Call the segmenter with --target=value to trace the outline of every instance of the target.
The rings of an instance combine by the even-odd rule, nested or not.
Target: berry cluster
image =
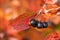
[[[34,19],[30,20],[30,25],[34,27],[41,28],[47,28],[48,26],[48,22],[40,22]]]

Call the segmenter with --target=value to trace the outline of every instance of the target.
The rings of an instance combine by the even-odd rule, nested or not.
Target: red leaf
[[[58,33],[54,32],[50,34],[49,34],[46,39],[47,40],[59,40],[59,38]]]

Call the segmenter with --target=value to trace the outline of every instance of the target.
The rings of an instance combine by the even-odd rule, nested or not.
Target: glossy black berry
[[[30,25],[34,27],[36,27],[37,23],[38,22],[34,19],[30,20]]]
[[[42,22],[38,22],[37,24],[37,28],[43,28],[43,26]]]
[[[48,22],[43,22],[42,25],[43,23],[43,28],[47,28],[48,26]]]

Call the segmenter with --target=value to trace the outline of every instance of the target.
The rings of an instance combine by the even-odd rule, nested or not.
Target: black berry
[[[43,23],[43,28],[47,28],[48,26],[48,22],[43,22],[42,25]]]
[[[42,22],[38,22],[37,24],[37,28],[43,28],[43,26]]]
[[[30,25],[34,27],[36,27],[37,23],[38,22],[34,19],[33,18],[30,22]]]

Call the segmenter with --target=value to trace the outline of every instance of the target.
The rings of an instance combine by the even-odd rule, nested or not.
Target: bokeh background
[[[57,12],[60,12],[60,6],[59,6],[56,3],[54,4],[55,1],[57,1],[57,0],[52,0],[52,1],[51,0],[0,0],[0,40],[60,40],[60,23],[59,22],[60,22],[60,15],[59,16],[56,16],[56,14]],[[44,14],[44,10],[42,15],[40,15],[36,18],[36,20],[42,20],[42,21],[49,20],[50,18],[53,19],[53,21],[56,25],[49,25],[48,28],[41,28],[40,30],[39,28],[35,28],[31,26],[28,26],[28,23],[29,23],[29,19],[33,18],[34,17],[36,16],[39,11],[43,6],[45,4],[45,2],[48,3],[48,4],[46,8],[47,10],[52,8],[58,8],[57,10],[54,10],[55,9],[51,10],[49,13],[49,14],[46,15]],[[49,4],[49,1],[51,4]],[[59,11],[56,11],[59,10]],[[51,1],[51,2],[50,1]],[[58,2],[57,2],[58,3]],[[60,3],[59,4],[60,4]],[[55,19],[54,19],[55,18]]]

